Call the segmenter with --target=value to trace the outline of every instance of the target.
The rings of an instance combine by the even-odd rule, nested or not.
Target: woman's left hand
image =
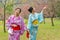
[[[44,12],[45,9],[47,9],[47,6],[44,6],[41,12]]]
[[[10,25],[16,27],[18,25],[15,24]]]
[[[42,9],[44,10],[48,7],[46,6]]]

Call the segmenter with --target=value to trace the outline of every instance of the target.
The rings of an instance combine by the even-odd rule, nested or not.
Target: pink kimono
[[[6,23],[6,25],[8,30],[13,28],[11,26],[12,23],[17,23],[15,24],[20,25],[21,29],[19,30],[12,30],[12,34],[9,33],[9,40],[20,40],[20,35],[22,35],[23,34],[25,30],[27,30],[26,26],[25,28],[24,19],[23,21],[22,17],[18,16],[20,17],[16,17],[13,15],[11,16],[10,16]]]

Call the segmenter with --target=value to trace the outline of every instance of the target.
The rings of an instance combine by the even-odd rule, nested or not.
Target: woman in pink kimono
[[[16,8],[15,11],[14,15],[11,15],[7,21],[6,24],[8,30],[9,36],[9,40],[21,40],[19,39],[22,34],[23,34],[26,29],[23,18],[20,16],[18,15],[21,13],[21,9],[20,8]]]

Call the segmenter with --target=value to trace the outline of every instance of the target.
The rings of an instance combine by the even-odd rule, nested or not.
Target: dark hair
[[[32,13],[33,8],[31,7],[27,10],[31,13]]]
[[[21,9],[20,8],[16,8],[15,10],[19,9],[20,10],[19,13],[21,13]]]

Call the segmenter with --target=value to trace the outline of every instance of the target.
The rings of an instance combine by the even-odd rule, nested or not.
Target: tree
[[[55,10],[54,6],[55,0],[48,0],[49,4],[50,7],[49,7],[51,19],[52,26],[54,26],[54,20],[53,19],[55,15]]]
[[[6,6],[6,13],[7,13],[11,14],[13,11],[13,0],[8,1],[10,0],[8,0]]]
[[[59,18],[60,18],[60,1],[57,1],[55,7],[56,13]]]
[[[12,10],[11,6],[12,5],[7,3],[8,0],[1,0],[1,2],[4,8],[4,32],[6,32],[5,25],[5,21],[6,15],[6,11],[9,12]],[[11,1],[10,0],[10,2],[11,2]]]

